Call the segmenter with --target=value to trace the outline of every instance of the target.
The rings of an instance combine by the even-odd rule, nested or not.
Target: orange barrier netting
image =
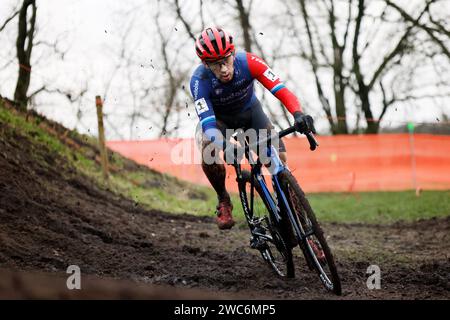
[[[302,137],[285,138],[289,167],[306,192],[340,192],[401,190],[417,188],[439,190],[450,189],[450,137],[426,134],[414,134],[411,138],[409,134],[376,134],[366,135],[317,136],[320,145],[315,152],[310,151],[306,138]],[[137,162],[159,171],[173,175],[181,179],[195,183],[209,186],[209,182],[201,169],[199,153],[193,139],[160,139],[145,141],[107,141],[107,147]],[[237,191],[234,168],[227,165],[227,186],[229,191]]]

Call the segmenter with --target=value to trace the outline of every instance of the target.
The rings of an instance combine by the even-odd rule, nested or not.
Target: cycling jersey
[[[232,115],[238,113],[244,112],[253,106],[257,99],[255,94],[254,81],[256,79],[276,97],[281,101],[291,114],[297,111],[301,111],[301,106],[296,96],[290,91],[285,86],[281,80],[269,67],[262,59],[251,53],[240,51],[236,53],[234,61],[234,74],[232,80],[226,83],[221,83],[215,76],[213,72],[202,64],[194,72],[191,79],[190,87],[193,98],[196,111],[201,123],[202,129],[208,138],[212,141],[217,139],[218,130],[209,130],[212,129],[217,129],[216,120],[216,115]]]

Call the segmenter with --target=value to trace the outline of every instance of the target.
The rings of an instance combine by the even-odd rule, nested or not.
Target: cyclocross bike
[[[262,173],[263,164],[255,153],[251,152],[252,148],[247,139],[243,138],[243,130],[239,129],[232,137],[239,142],[245,156],[249,160],[251,171],[243,170],[237,155],[232,164],[235,167],[240,198],[245,216],[251,233],[250,244],[251,248],[259,250],[263,258],[280,277],[295,278],[294,253],[298,247],[305,258],[307,265],[311,271],[315,270],[326,289],[338,295],[341,295],[341,285],[333,256],[324,236],[323,232],[308,201],[298,183],[288,168],[281,161],[275,148],[270,142],[271,136],[258,140],[259,147],[264,143],[268,143],[267,154],[275,164],[270,173],[273,189],[272,193],[269,189]],[[318,144],[312,133],[308,131],[307,136],[311,150],[315,150]],[[278,139],[297,131],[295,125],[278,133]]]

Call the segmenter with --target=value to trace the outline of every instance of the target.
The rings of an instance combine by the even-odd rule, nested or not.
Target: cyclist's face
[[[213,62],[207,62],[206,64],[220,81],[224,83],[231,81],[233,77],[234,71],[234,54],[231,54],[226,57],[220,60]]]

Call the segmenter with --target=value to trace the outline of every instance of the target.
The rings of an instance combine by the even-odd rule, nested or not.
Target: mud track
[[[0,268],[31,272],[37,271],[60,275],[64,274],[68,265],[79,265],[83,274],[99,278],[129,280],[126,298],[143,297],[134,289],[144,284],[168,286],[165,298],[172,295],[171,287],[206,290],[247,298],[330,299],[338,298],[325,292],[316,275],[306,269],[303,259],[298,258],[297,278],[286,280],[277,278],[261,259],[258,253],[248,247],[248,232],[244,224],[226,232],[217,230],[212,217],[198,217],[145,210],[131,201],[99,188],[89,179],[73,171],[58,154],[52,154],[50,150],[33,147],[27,139],[10,128],[1,126],[0,134]],[[386,226],[357,224],[322,224],[336,258],[343,285],[343,295],[338,299],[362,299],[366,298],[387,299],[450,299],[450,218],[407,223],[398,223]],[[18,286],[6,272],[0,278],[0,292],[2,296],[22,296],[19,288],[35,287],[35,277],[23,277]],[[381,290],[369,290],[366,285],[367,266],[377,264],[381,269]],[[55,295],[44,290],[41,297],[55,297]],[[101,298],[106,296],[98,290],[97,295],[88,296]],[[32,297],[39,297],[41,293],[33,291]]]

